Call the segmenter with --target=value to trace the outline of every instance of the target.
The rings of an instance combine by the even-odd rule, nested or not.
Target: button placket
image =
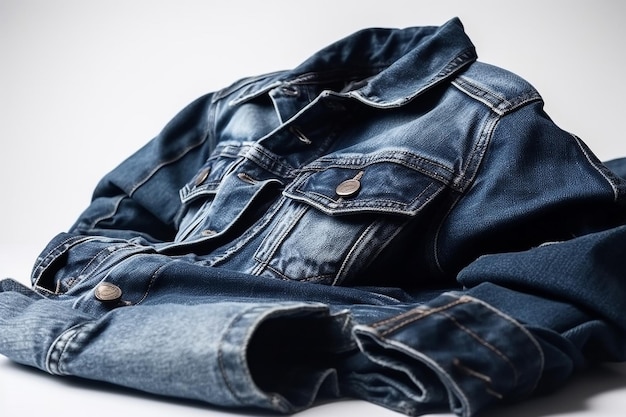
[[[326,98],[323,102],[324,106],[328,109],[334,112],[342,112],[346,111],[346,106],[338,100],[326,97]]]
[[[281,122],[287,121],[309,104],[307,91],[305,86],[300,86],[288,83],[285,83],[280,86],[270,91],[269,96],[273,102],[274,108]]]

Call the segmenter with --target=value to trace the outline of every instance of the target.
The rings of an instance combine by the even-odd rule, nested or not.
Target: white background
[[[320,0],[303,2],[278,0],[250,1],[169,0],[0,0],[0,265],[0,277],[12,276],[26,283],[31,264],[41,248],[55,233],[66,230],[86,205],[98,179],[155,135],[178,110],[200,95],[227,85],[240,77],[293,67],[322,47],[357,30],[370,26],[395,27],[439,25],[454,16],[460,17],[477,48],[479,59],[512,70],[530,81],[545,97],[547,111],[560,126],[582,137],[601,159],[626,156],[626,141],[623,137],[626,89],[625,79],[626,3],[606,0],[518,1]],[[25,409],[45,416],[78,414],[82,402],[94,402],[87,410],[92,416],[113,410],[186,415],[208,411],[193,405],[165,402],[114,390],[68,382],[23,369],[3,359],[0,363],[0,415],[10,417]],[[622,414],[612,407],[626,383],[623,367],[590,376],[606,391],[590,390],[585,382],[575,386],[575,399],[568,394],[536,402],[540,415],[578,415],[575,410],[605,410],[601,415]],[[316,408],[305,415],[339,412],[384,415],[389,412],[359,402]],[[520,416],[532,411],[521,407]]]

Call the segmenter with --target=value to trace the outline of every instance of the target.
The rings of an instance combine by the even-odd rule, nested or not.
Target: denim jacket
[[[475,49],[457,18],[439,27],[362,30],[323,49],[293,69],[244,79],[194,101],[173,118],[160,134],[106,175],[97,185],[92,201],[69,231],[54,237],[34,264],[31,289],[8,279],[0,282],[0,354],[57,375],[75,375],[163,395],[198,400],[222,407],[257,407],[288,413],[311,406],[320,398],[356,397],[411,415],[448,410],[463,416],[561,386],[573,372],[597,361],[626,359],[626,281],[622,270],[626,252],[624,160],[602,164],[579,138],[560,129],[544,112],[542,98],[531,85],[511,72],[477,61]]]

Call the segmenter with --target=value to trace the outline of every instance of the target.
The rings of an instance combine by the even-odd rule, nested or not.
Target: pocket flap
[[[413,216],[429,201],[444,188],[445,184],[425,174],[422,170],[400,161],[366,161],[358,163],[354,160],[349,161],[335,161],[324,164],[317,163],[314,169],[304,172],[284,190],[284,195],[289,198],[306,203],[330,215],[337,215],[362,212],[377,213],[384,213]]]

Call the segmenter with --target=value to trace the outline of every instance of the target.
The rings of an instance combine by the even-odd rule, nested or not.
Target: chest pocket
[[[405,225],[415,217],[445,186],[446,181],[434,174],[427,175],[422,168],[402,160],[383,158],[368,159],[345,159],[318,161],[313,167],[296,178],[283,192],[285,202],[270,231],[254,255],[258,264],[256,274],[284,279],[312,281],[332,285],[337,285],[353,281],[380,252],[391,243]]]

